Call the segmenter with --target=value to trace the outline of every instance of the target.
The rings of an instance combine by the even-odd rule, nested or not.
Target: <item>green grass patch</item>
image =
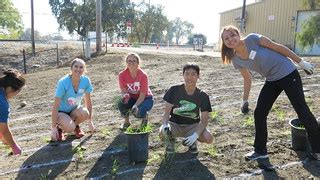
[[[152,126],[148,124],[148,125],[136,128],[131,126],[126,129],[125,133],[128,134],[134,134],[145,133],[149,133],[153,131],[153,127]]]
[[[253,127],[254,125],[254,118],[252,117],[246,117],[243,123],[243,127]]]

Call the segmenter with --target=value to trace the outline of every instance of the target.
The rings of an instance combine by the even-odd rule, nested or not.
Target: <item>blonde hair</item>
[[[226,26],[222,28],[220,36],[221,40],[221,53],[222,63],[225,64],[229,64],[231,63],[231,59],[234,55],[235,54],[234,49],[230,48],[228,48],[225,44],[223,40],[223,33],[226,31],[232,31],[236,33],[237,35],[241,36],[240,33],[239,29],[236,27],[232,25],[227,25],[229,26]]]

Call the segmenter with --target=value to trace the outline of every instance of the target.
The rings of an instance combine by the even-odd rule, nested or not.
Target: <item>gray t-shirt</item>
[[[295,70],[296,70],[296,67],[292,61],[292,60],[277,52],[268,48],[259,45],[259,39],[263,36],[259,34],[252,33],[248,35],[244,39],[249,55],[249,59],[242,59],[236,55],[232,58],[232,62],[235,68],[238,69],[245,68],[256,72],[260,74],[264,77],[266,77],[266,81],[276,81],[286,76]]]

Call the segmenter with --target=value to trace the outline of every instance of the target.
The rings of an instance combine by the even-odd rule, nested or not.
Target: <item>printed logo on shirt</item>
[[[251,50],[250,54],[249,55],[249,59],[255,60],[254,59],[256,55],[256,51]]]
[[[75,98],[73,97],[68,98],[68,102],[67,100],[69,106],[74,106],[81,103],[81,96]]]
[[[84,93],[84,89],[79,89],[79,93]]]
[[[193,103],[185,100],[182,100],[178,102],[182,105],[181,106],[173,109],[173,113],[177,115],[190,118],[195,119],[197,119],[196,115],[197,114],[191,111],[194,110],[196,108],[196,104]]]
[[[140,90],[140,82],[135,82],[131,84],[127,84],[128,90],[129,92],[133,94],[137,94]]]

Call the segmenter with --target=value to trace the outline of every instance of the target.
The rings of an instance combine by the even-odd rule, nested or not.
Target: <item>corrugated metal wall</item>
[[[283,44],[291,48],[295,47],[294,46],[294,42],[296,25],[296,21],[297,11],[303,9],[300,3],[300,0],[262,0],[264,1],[248,5],[247,4],[246,11],[247,13],[245,34],[249,33],[254,32],[264,35],[279,43]],[[242,7],[224,12],[220,13],[220,29],[225,26],[230,24],[235,26],[240,27],[240,21],[235,20],[236,18],[240,19]]]

